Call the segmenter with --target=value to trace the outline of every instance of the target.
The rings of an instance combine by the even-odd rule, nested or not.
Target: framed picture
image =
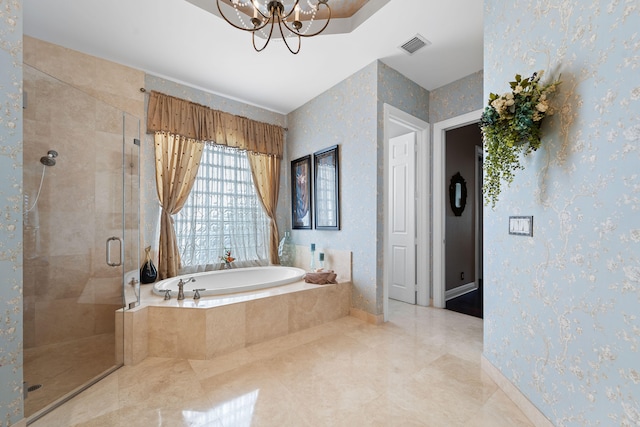
[[[336,145],[314,153],[314,186],[315,228],[323,230],[340,230],[339,193],[339,146]]]
[[[307,155],[291,162],[291,193],[292,215],[292,229],[312,229],[312,223],[311,186],[311,156]]]

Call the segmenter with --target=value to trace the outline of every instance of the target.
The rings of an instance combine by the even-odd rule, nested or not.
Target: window
[[[196,180],[187,201],[181,211],[173,217],[184,273],[220,268],[220,257],[226,249],[230,250],[238,265],[262,265],[268,262],[269,221],[255,191],[248,159],[245,152],[209,143],[204,149]]]

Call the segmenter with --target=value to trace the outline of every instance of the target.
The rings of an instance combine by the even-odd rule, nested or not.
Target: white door
[[[415,131],[404,135],[389,139],[389,146],[390,232],[390,256],[392,273],[389,289],[389,297],[398,300],[412,304],[416,304],[416,282],[415,209],[415,144],[416,138]]]

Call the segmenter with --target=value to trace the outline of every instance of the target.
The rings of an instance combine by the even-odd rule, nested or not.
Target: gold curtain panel
[[[282,158],[284,141],[284,129],[279,126],[256,121],[243,117],[230,114],[175,97],[152,91],[149,100],[147,120],[147,132],[151,133],[160,132],[165,132],[201,141],[209,141],[222,145],[248,151],[256,154],[260,154]]]

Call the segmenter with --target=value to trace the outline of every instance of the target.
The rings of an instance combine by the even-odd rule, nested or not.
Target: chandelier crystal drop
[[[331,9],[328,4],[328,0],[317,0],[317,4],[309,0],[216,0],[218,10],[222,18],[235,28],[245,31],[251,32],[253,48],[259,53],[266,48],[274,34],[274,27],[277,28],[284,43],[292,54],[297,54],[300,50],[302,37],[312,37],[320,34],[326,29],[331,18]],[[318,29],[310,31],[318,15],[322,10],[326,15],[326,22]],[[228,18],[223,10],[226,7],[221,7],[221,2],[225,4],[228,11],[230,5],[235,11],[235,21]],[[258,31],[266,41],[260,48],[256,42],[256,35]],[[297,46],[291,47],[292,40],[297,39]]]

